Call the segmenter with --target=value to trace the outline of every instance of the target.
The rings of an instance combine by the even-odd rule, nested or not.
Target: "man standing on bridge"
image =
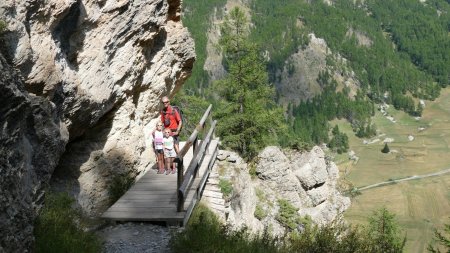
[[[161,114],[161,120],[164,125],[165,130],[166,129],[170,129],[172,133],[171,136],[173,137],[175,150],[178,155],[179,151],[179,141],[178,139],[180,131],[182,126],[183,121],[182,123],[181,117],[179,113],[175,108],[170,105],[170,101],[168,97],[164,96],[161,100],[163,104],[164,107],[160,114]]]

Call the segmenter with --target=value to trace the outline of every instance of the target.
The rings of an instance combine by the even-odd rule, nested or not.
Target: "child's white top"
[[[163,140],[163,145],[165,149],[169,149],[170,150],[174,148],[174,140],[172,136],[168,136],[170,137],[164,137]]]

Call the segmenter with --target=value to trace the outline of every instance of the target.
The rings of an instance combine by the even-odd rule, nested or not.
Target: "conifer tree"
[[[370,248],[372,248],[366,252],[391,252],[393,253],[402,252],[406,242],[406,236],[403,237],[401,236],[399,227],[395,219],[395,215],[391,213],[384,207],[375,212],[369,219],[368,233],[371,244]]]
[[[349,147],[348,140],[348,136],[344,133],[340,132],[338,125],[337,125],[332,129],[332,133],[333,137],[329,143],[328,145],[330,149],[337,152],[338,154],[342,154],[342,153],[347,151]]]
[[[383,149],[380,151],[383,153],[389,153],[390,151],[390,150],[387,143],[385,143],[385,145]]]
[[[217,131],[225,145],[237,151],[246,158],[250,158],[255,155],[257,151],[272,141],[284,124],[284,112],[274,103],[275,90],[268,80],[268,75],[266,71],[265,61],[259,51],[257,46],[248,39],[249,30],[247,19],[243,11],[236,7],[226,16],[221,28],[221,37],[219,45],[223,52],[225,64],[228,74],[224,79],[217,81],[214,85],[215,91],[219,97],[219,109],[216,116],[219,120]]]
[[[428,251],[434,253],[441,253],[440,249],[447,250],[446,252],[450,252],[450,224],[444,224],[444,229],[443,231],[439,231],[435,228],[434,235],[434,240],[437,245],[433,245],[430,243],[427,248]],[[441,251],[444,252],[446,251]]]

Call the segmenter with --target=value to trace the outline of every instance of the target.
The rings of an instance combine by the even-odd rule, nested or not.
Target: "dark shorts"
[[[178,146],[179,142],[179,137],[178,139],[179,135],[172,135],[172,136],[174,140],[174,144],[177,144]],[[171,129],[172,132],[176,132],[176,129]]]
[[[164,154],[164,150],[162,149],[156,149],[156,153],[159,154]]]

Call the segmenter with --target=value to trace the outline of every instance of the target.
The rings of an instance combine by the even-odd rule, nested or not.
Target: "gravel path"
[[[129,222],[121,224],[111,225],[104,228],[97,232],[104,241],[103,247],[105,253],[170,253],[169,242],[172,234],[176,232],[178,228],[173,228],[147,223],[140,223]]]
[[[420,175],[415,175],[407,177],[402,179],[390,180],[374,184],[358,188],[359,191],[367,190],[373,188],[391,184],[405,181],[414,180],[430,177],[437,176],[444,174],[450,173],[450,169],[445,169],[440,171],[432,173]]]

